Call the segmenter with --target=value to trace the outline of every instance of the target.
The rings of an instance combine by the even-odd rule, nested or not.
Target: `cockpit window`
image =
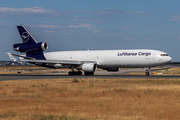
[[[170,56],[167,54],[159,54],[162,56]]]

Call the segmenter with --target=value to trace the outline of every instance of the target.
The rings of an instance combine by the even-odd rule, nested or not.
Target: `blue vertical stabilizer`
[[[27,57],[29,57],[39,59],[45,59],[43,52],[44,51],[48,48],[47,44],[43,42],[40,42],[38,43],[27,30],[24,26],[17,26],[19,32],[22,39],[23,43],[14,44],[13,48],[14,48],[15,51],[21,52],[25,52]]]
[[[24,26],[17,26],[19,32],[22,39],[23,43],[32,44],[36,44],[37,42],[32,36],[26,29]]]

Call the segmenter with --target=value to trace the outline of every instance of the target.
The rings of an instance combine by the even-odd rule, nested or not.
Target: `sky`
[[[1,40],[0,49],[0,60],[10,60],[6,53],[9,52],[16,54],[20,54],[13,50],[13,44],[20,43],[22,42],[16,26],[19,25],[24,25],[38,42],[45,42],[48,44],[48,48],[47,52],[54,51],[84,50],[106,50],[129,49],[153,49],[163,51],[169,54],[172,58],[174,62],[180,62],[180,55],[178,54],[180,50],[180,0],[108,0],[0,0],[0,42]]]

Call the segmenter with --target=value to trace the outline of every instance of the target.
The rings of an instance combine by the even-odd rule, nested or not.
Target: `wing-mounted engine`
[[[93,63],[84,63],[82,66],[82,70],[85,72],[92,72],[96,71],[97,67],[97,65]]]
[[[47,50],[48,46],[47,43],[41,42],[34,44],[21,43],[19,44],[14,44],[13,48],[14,48],[15,51],[22,52],[30,53],[31,52],[36,52],[43,51]]]
[[[80,67],[76,68],[79,70],[83,70],[85,72],[95,72],[97,68],[97,65],[93,63],[86,63],[82,64]]]

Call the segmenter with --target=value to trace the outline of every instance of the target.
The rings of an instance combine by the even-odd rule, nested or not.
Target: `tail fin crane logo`
[[[29,39],[29,34],[27,32],[23,32],[21,36],[23,41],[23,42],[27,42]]]

